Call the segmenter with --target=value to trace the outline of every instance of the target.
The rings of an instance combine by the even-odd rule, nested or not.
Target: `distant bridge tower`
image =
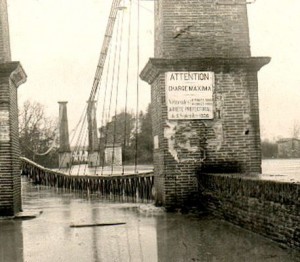
[[[97,132],[96,109],[96,101],[88,101],[87,115],[88,127],[88,143],[89,141],[88,148],[88,166],[91,167],[99,166],[100,164],[99,142]]]
[[[59,107],[59,157],[59,167],[62,168],[67,168],[71,166],[72,164],[72,155],[70,147],[69,138],[68,120],[67,113],[67,103],[69,102],[63,101],[59,102],[58,101]]]
[[[246,0],[204,0],[200,1],[180,0],[161,0],[155,2],[155,58],[150,59],[141,74],[141,78],[151,84],[152,110],[154,145],[154,163],[156,198],[156,203],[163,205],[170,209],[191,204],[197,197],[198,190],[197,175],[206,172],[224,172],[261,173],[261,165],[258,93],[257,71],[271,60],[266,57],[251,57],[250,50]]]
[[[8,17],[6,0],[0,0],[0,216],[13,216],[22,209],[21,202],[21,190],[20,165],[19,159],[20,155],[19,143],[18,122],[17,87],[26,81],[26,75],[20,63],[11,61]]]

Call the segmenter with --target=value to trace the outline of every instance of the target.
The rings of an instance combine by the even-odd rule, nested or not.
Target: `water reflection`
[[[195,217],[190,217],[178,215],[167,215],[157,221],[157,229],[158,261],[228,261],[232,262],[249,261],[298,261],[290,255],[286,253],[268,240],[260,237],[247,231],[242,230],[227,223],[208,217],[200,219]]]
[[[23,252],[23,243],[22,226],[22,222],[20,221],[6,220],[0,220],[0,262],[10,262],[8,261],[16,262],[20,262],[24,261]]]
[[[210,217],[200,218],[194,216],[175,214],[165,214],[150,204],[142,203],[120,203],[113,199],[103,199],[96,195],[77,194],[61,190],[35,186],[25,183],[23,187],[24,209],[36,209],[43,210],[43,214],[34,220],[20,221],[0,221],[0,262],[14,261],[35,262],[61,261],[65,262],[84,261],[104,262],[119,261],[145,262],[166,261],[271,261],[297,261],[296,255],[281,249],[275,244],[261,237]],[[70,228],[70,224],[83,224],[104,223],[125,222],[125,225],[105,227]]]

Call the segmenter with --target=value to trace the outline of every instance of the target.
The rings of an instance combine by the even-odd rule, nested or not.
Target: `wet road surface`
[[[119,203],[120,199],[103,199],[96,195],[87,196],[83,193],[76,193],[50,188],[36,186],[23,181],[23,210],[44,211],[39,217],[29,220],[0,220],[0,262],[20,261],[29,262],[61,262],[120,261],[154,262],[159,261],[207,261],[211,262],[218,261],[234,262],[249,261],[279,261],[283,262],[300,261],[298,252],[281,249],[277,244],[258,235],[231,225],[231,224],[209,217],[198,217],[194,215],[168,214],[148,203]],[[112,226],[73,228],[69,225],[84,225],[96,223],[115,223],[126,223],[127,224]]]

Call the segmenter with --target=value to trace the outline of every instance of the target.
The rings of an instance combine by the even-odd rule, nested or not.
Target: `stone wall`
[[[299,196],[300,188],[300,184],[262,180],[248,176],[224,174],[199,174],[199,186],[201,194],[200,203],[203,205],[216,216],[242,227],[265,236],[280,243],[284,246],[300,249],[300,200]]]

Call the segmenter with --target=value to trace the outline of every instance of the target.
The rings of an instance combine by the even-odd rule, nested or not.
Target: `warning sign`
[[[0,142],[7,142],[10,140],[9,133],[10,135],[9,120],[9,112],[5,110],[1,110],[0,113]]]
[[[168,119],[213,119],[213,100],[214,78],[214,72],[165,72],[166,88],[166,100],[168,111]]]

